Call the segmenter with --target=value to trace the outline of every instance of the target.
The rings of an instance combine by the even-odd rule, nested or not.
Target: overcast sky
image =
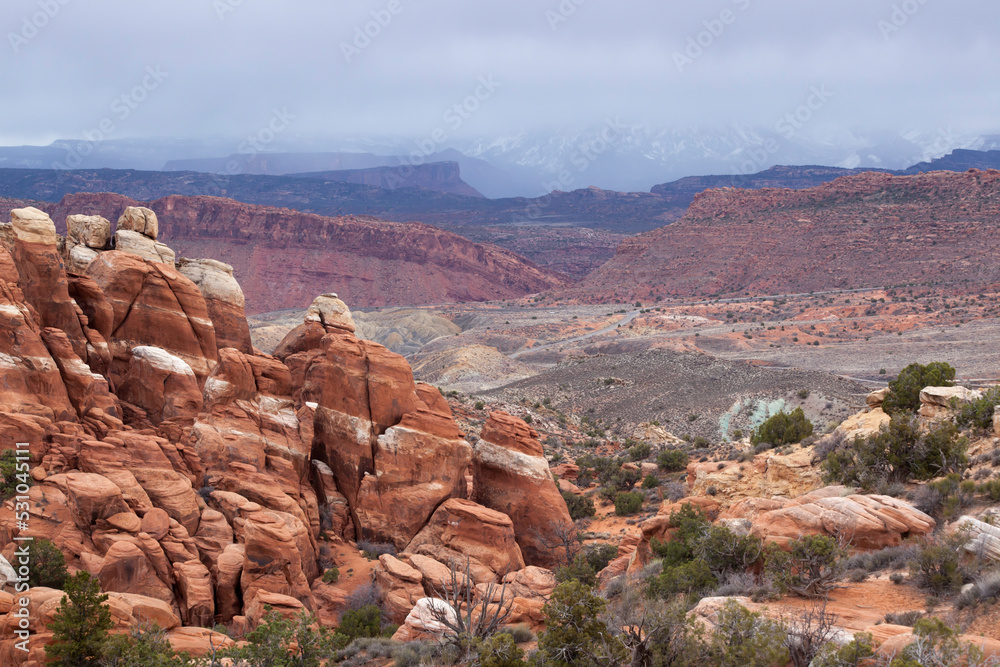
[[[4,91],[0,144],[47,143],[57,138],[76,138],[111,121],[114,137],[229,137],[257,131],[272,122],[275,108],[293,116],[286,131],[298,136],[420,136],[441,125],[450,108],[463,101],[475,110],[464,117],[455,135],[484,136],[538,129],[583,127],[615,115],[660,127],[735,123],[771,127],[785,114],[810,101],[811,89],[825,90],[816,128],[863,130],[950,129],[963,134],[1000,131],[1000,1],[983,0],[545,0],[4,0],[0,15],[5,40],[0,47],[0,86]],[[687,51],[691,40],[705,46]],[[356,38],[366,30],[375,37]]]

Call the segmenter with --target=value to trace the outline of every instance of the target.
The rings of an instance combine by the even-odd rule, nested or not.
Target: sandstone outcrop
[[[112,337],[110,343],[113,361],[109,372],[115,383],[120,382],[126,372],[133,348],[139,346],[159,347],[184,360],[202,384],[211,371],[218,356],[214,328],[203,297],[195,284],[172,267],[117,251],[108,251],[100,254],[89,266],[87,274],[103,292],[114,313]]]
[[[936,527],[934,519],[901,500],[881,495],[853,495],[844,487],[828,487],[789,501],[771,499],[776,503],[782,503],[781,507],[755,513],[752,519],[751,533],[769,542],[783,545],[804,535],[826,535],[840,539],[858,548],[875,549],[897,545],[905,538],[928,534]]]
[[[505,582],[513,596],[515,617],[536,627],[555,582],[551,571],[525,566],[524,544],[540,552],[546,530],[572,525],[532,431],[524,424],[493,422],[492,443],[509,455],[480,454],[479,493],[488,496],[489,475],[508,480],[495,501],[507,503],[504,511],[467,500],[473,452],[439,391],[415,380],[406,361],[380,345],[359,339],[348,307],[333,294],[318,296],[300,328],[288,336],[277,356],[264,355],[249,345],[241,293],[228,267],[211,261],[162,262],[110,248],[110,226],[99,216],[70,216],[67,246],[87,253],[85,275],[69,273],[51,220],[41,211],[24,209],[0,235],[0,450],[28,440],[30,447],[29,521],[26,528],[10,503],[0,506],[0,578],[21,538],[48,539],[63,552],[69,569],[90,571],[108,593],[118,632],[151,617],[165,629],[172,645],[199,655],[231,641],[206,629],[222,621],[238,633],[254,628],[270,605],[281,613],[313,611],[335,597],[318,578],[335,558],[330,545],[357,538],[394,543],[401,555],[381,557],[374,576],[392,618],[402,623],[421,599],[452,587],[452,567],[461,568],[457,584],[463,591]],[[116,235],[154,244],[161,230],[148,211],[130,210],[121,217]],[[42,646],[61,593],[32,590],[34,628]],[[491,464],[529,461],[528,472],[515,466],[490,471]],[[0,594],[0,627],[11,621]],[[0,663],[12,649],[0,638]]]
[[[572,531],[573,525],[566,505],[552,477],[536,432],[522,420],[502,412],[493,412],[483,427],[480,438],[475,447],[473,461],[474,501],[508,515],[513,522],[515,534],[527,564],[553,568],[559,562],[559,549],[566,534]]]
[[[218,348],[234,348],[246,354],[253,354],[249,328],[246,320],[244,308],[245,302],[243,291],[233,275],[233,266],[209,259],[193,259],[181,258],[176,265],[179,271],[197,285],[205,298],[209,313],[215,329]]]
[[[974,390],[959,386],[951,387],[926,387],[920,393],[919,398],[921,404],[918,413],[921,417],[932,420],[939,420],[951,416],[957,408],[982,397],[982,391]]]

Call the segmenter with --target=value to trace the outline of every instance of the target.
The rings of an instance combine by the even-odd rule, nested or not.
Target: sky
[[[527,131],[589,127],[615,116],[657,127],[739,124],[771,128],[804,107],[813,109],[812,132],[859,131],[993,133],[1000,131],[1000,4],[994,0],[496,0],[168,0],[5,0],[0,11],[0,83],[6,98],[0,121],[0,145],[46,144],[57,138],[207,138],[280,135],[302,137],[423,136],[444,125],[454,137],[500,136]]]

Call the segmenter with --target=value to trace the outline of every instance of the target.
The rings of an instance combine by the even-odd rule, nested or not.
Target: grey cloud
[[[297,116],[288,133],[300,137],[421,136],[439,126],[447,110],[474,92],[479,76],[493,74],[503,86],[456,131],[463,136],[599,124],[611,114],[658,125],[739,123],[769,127],[807,96],[810,86],[825,84],[835,93],[813,130],[857,129],[952,128],[964,132],[996,132],[1000,95],[994,71],[1000,55],[995,26],[1000,25],[1000,4],[990,0],[811,0],[716,0],[698,3],[678,0],[377,0],[357,2],[246,0],[8,0],[0,12],[0,84],[7,93],[0,142],[45,143],[59,137],[79,137],[110,117],[117,137],[237,137],[265,126],[275,108],[286,108]],[[169,76],[124,113],[114,105],[142,85],[147,67],[161,67]],[[680,68],[675,54],[684,54],[690,39],[702,40],[701,52]],[[28,38],[37,15],[54,14]],[[353,42],[366,25],[374,36]],[[343,43],[358,51],[346,57]]]

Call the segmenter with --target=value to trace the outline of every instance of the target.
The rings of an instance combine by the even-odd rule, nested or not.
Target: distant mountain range
[[[735,293],[780,294],[838,289],[869,288],[915,283],[951,286],[965,293],[996,289],[1000,282],[1000,267],[995,260],[1000,249],[1000,170],[956,172],[938,171],[909,176],[870,172],[844,176],[832,182],[804,190],[774,189],[748,190],[714,189],[699,193],[683,218],[671,225],[624,240],[614,258],[587,276],[581,284],[563,295],[598,302],[612,300],[645,301],[659,297],[731,295]]]
[[[520,254],[539,265],[556,269],[580,278],[610,258],[622,237],[659,228],[681,218],[697,195],[707,189],[728,187],[745,189],[782,188],[795,190],[815,187],[840,177],[873,170],[815,166],[778,166],[750,175],[693,176],[654,186],[650,192],[620,192],[593,187],[554,192],[538,198],[486,199],[461,177],[461,163],[449,162],[410,167],[389,166],[284,175],[226,174],[180,171],[0,169],[0,196],[54,202],[72,193],[111,192],[145,202],[173,195],[224,197],[249,204],[282,207],[329,217],[364,215],[401,222],[417,221],[437,226],[481,242],[491,242]],[[1000,151],[962,151],[894,173],[906,174],[939,169],[994,168],[1000,161]],[[260,169],[285,170],[302,166],[297,156],[255,165]],[[355,161],[344,159],[335,164],[365,164],[362,158]],[[588,234],[580,233],[581,227],[600,231]],[[330,164],[319,159],[311,165]]]
[[[658,128],[614,118],[590,128],[502,135],[470,140],[457,137],[441,144],[418,138],[312,139],[280,136],[263,148],[248,149],[235,139],[109,139],[97,142],[64,138],[46,146],[0,147],[0,167],[40,169],[64,168],[198,171],[225,174],[273,175],[406,166],[450,161],[460,163],[462,179],[488,198],[538,197],[554,189],[571,190],[594,186],[622,192],[646,192],[654,185],[696,174],[752,174],[777,165],[830,165],[835,167],[897,170],[934,159],[956,149],[1000,150],[1000,135],[968,136],[945,130],[928,133],[912,131],[859,134],[847,132],[817,138],[746,126]]]

